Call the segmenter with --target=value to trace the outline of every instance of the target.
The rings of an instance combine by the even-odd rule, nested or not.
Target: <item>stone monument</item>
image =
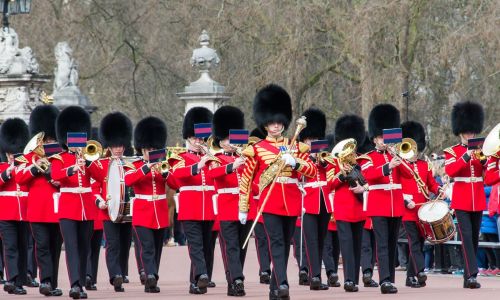
[[[185,101],[185,113],[191,108],[197,106],[202,106],[207,108],[213,112],[225,101],[229,100],[233,94],[225,92],[225,87],[211,78],[209,72],[219,66],[220,60],[215,49],[209,48],[210,38],[206,30],[203,30],[198,40],[201,46],[201,47],[193,50],[193,53],[190,61],[192,66],[199,71],[200,75],[199,79],[184,87],[184,91],[176,94],[181,100]]]
[[[59,42],[54,49],[56,61],[57,64],[54,70],[54,79],[53,92],[52,96],[54,100],[54,105],[62,109],[68,106],[75,105],[81,106],[91,113],[91,112],[95,111],[96,107],[91,105],[87,97],[81,93],[78,87],[78,65],[76,61],[73,57],[73,51],[67,42]]]

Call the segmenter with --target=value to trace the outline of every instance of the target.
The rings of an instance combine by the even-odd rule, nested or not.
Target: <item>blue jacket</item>
[[[483,213],[481,225],[481,230],[480,228],[481,233],[492,234],[498,234],[497,224],[496,220],[496,216],[492,217],[489,217],[488,210],[484,210]],[[490,192],[491,194],[491,187],[489,186],[485,186],[485,190],[487,205],[488,207]]]

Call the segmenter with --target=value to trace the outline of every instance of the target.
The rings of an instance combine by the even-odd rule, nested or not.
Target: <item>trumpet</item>
[[[404,138],[401,143],[397,144],[396,147],[396,151],[397,153],[400,157],[409,161],[415,161],[418,155],[417,146],[416,142],[413,139],[409,138]]]
[[[98,159],[102,156],[103,152],[103,148],[101,144],[97,141],[93,140],[88,140],[86,146],[83,150],[83,158],[86,160],[90,161],[94,161]]]
[[[170,166],[167,160],[165,160],[154,164],[153,168],[159,173],[163,174],[169,171],[170,170]]]
[[[32,159],[32,163],[40,172],[45,173],[49,170],[50,164],[50,162],[45,157],[41,157],[39,160],[40,164],[37,164],[36,162],[37,160],[35,156],[33,156]]]
[[[317,157],[320,163],[327,163],[334,164],[334,161],[332,155],[327,151],[322,151],[318,153],[317,152]]]
[[[487,159],[487,157],[483,152],[481,149],[477,149],[472,152],[473,157],[474,157],[478,160],[482,161]]]
[[[200,147],[204,155],[208,157],[208,161],[212,161],[216,162],[221,163],[219,159],[211,152],[210,147],[212,147],[212,149],[216,149],[218,151],[221,149],[215,145],[213,136],[210,136],[206,142],[197,145],[201,146]]]

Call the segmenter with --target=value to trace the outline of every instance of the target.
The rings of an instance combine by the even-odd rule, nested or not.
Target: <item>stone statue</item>
[[[24,74],[38,74],[39,70],[39,65],[30,47],[25,47],[19,50],[19,40],[17,34],[13,28],[3,28],[0,32],[0,74],[10,74],[8,75],[17,74],[15,75]]]
[[[55,67],[54,74],[54,93],[63,89],[68,88],[78,89],[78,66],[76,62],[72,56],[73,51],[72,50],[67,42],[59,42],[55,48],[55,54],[57,66]]]
[[[220,60],[217,54],[216,50],[208,47],[210,40],[210,38],[206,30],[203,30],[198,40],[200,42],[201,48],[194,49],[191,59],[191,65],[197,68],[201,71],[208,71],[218,66],[220,62]]]

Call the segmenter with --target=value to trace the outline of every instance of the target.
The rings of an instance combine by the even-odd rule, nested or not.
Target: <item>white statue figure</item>
[[[213,68],[219,66],[220,60],[217,54],[216,50],[208,47],[210,40],[210,38],[206,30],[203,30],[198,40],[200,42],[201,48],[194,49],[192,55],[191,62],[192,66],[197,68],[201,71],[208,71]]]
[[[72,56],[72,50],[67,42],[59,42],[55,48],[55,54],[57,65],[54,71],[54,93],[68,87],[78,89],[77,85],[78,83],[78,67],[76,62]]]
[[[0,32],[0,74],[38,74],[39,70],[39,66],[30,47],[25,47],[19,50],[19,41],[18,36],[14,29],[10,28],[3,28]]]

